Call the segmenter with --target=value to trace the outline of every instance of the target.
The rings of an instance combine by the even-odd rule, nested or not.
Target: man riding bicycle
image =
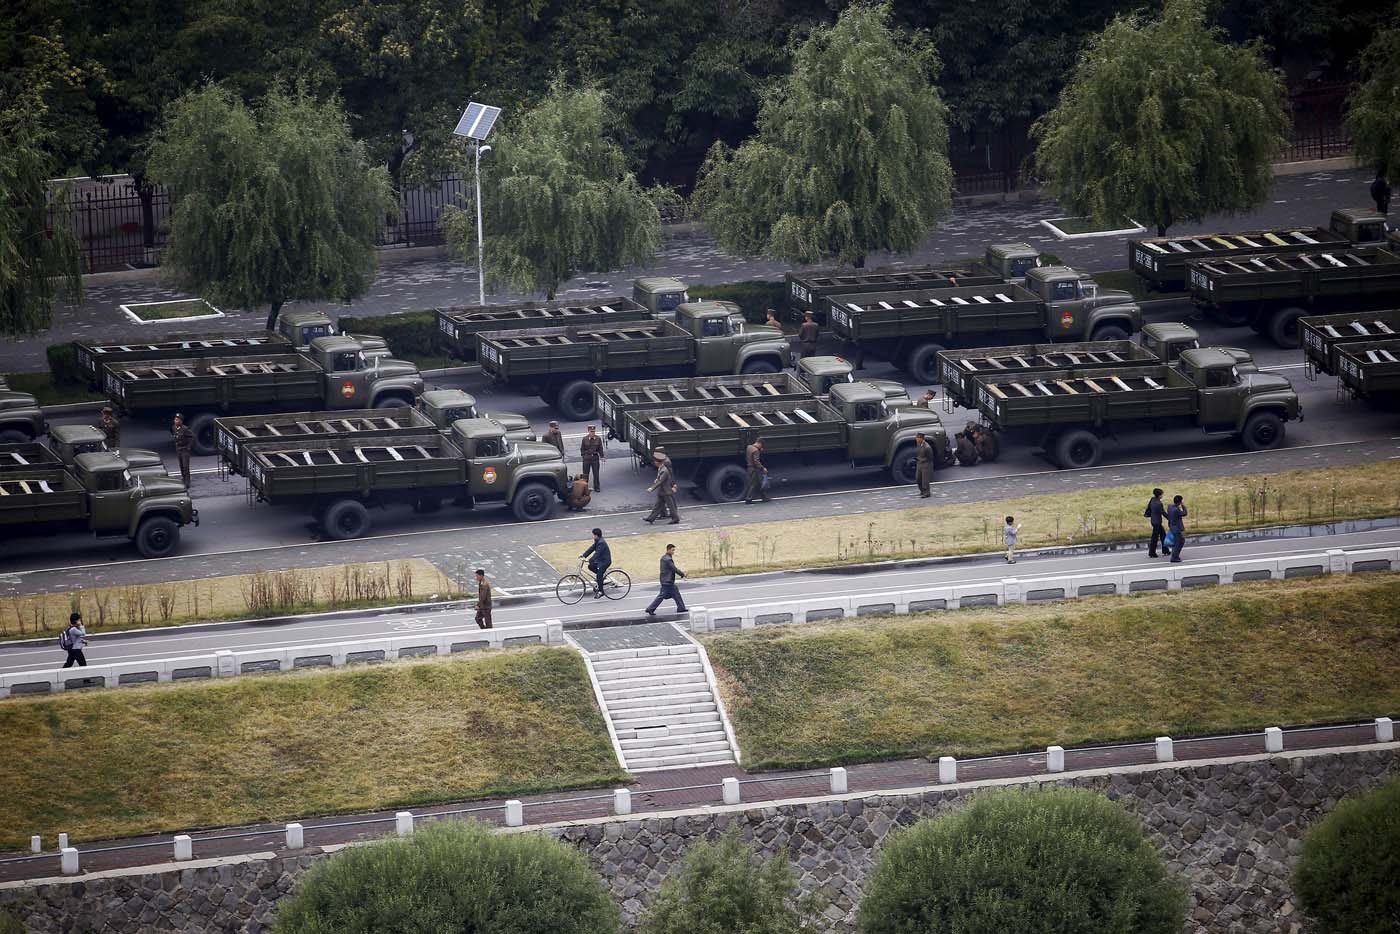
[[[611,565],[611,557],[610,548],[604,537],[601,528],[593,528],[592,533],[594,541],[580,557],[588,559],[588,567],[595,575],[596,582],[594,595],[595,599],[603,597],[604,577]]]

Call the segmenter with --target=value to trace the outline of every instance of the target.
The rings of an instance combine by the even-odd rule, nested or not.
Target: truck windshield
[[[742,316],[738,315],[731,315],[727,320],[729,331],[732,334],[739,334],[743,333],[746,322]]]
[[[333,332],[329,325],[309,325],[302,328],[303,343],[308,343],[312,340],[319,337],[328,336]],[[292,335],[288,334],[286,336],[290,337]]]
[[[453,422],[463,419],[472,419],[477,417],[476,411],[473,406],[451,408],[444,410],[444,422],[449,425]]]

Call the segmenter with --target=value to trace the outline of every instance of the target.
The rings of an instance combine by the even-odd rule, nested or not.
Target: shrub
[[[963,810],[941,818],[923,821],[887,841],[859,909],[860,929],[867,934],[920,931],[957,931],[963,934],[1179,934],[1185,921],[1186,897],[1181,883],[1170,877],[1163,860],[1146,839],[1140,824],[1119,806],[1098,794],[1074,788],[1025,792],[1009,791],[978,796]]]
[[[1304,911],[1328,934],[1383,934],[1400,932],[1400,889],[1395,885],[1400,876],[1400,781],[1394,781],[1368,794],[1340,802],[1330,815],[1306,834],[1293,881]]]
[[[397,357],[423,357],[443,353],[438,337],[438,331],[435,312],[431,310],[419,310],[371,317],[342,316],[337,322],[341,330],[349,333],[374,334],[384,338],[392,354]]]
[[[584,855],[564,844],[533,833],[499,834],[476,822],[447,821],[422,828],[411,836],[348,849],[313,867],[278,911],[275,929],[280,934],[396,934],[490,932],[494,934],[606,934],[620,930],[619,912]]]
[[[702,840],[690,848],[681,866],[665,881],[654,905],[639,928],[640,934],[802,934],[816,929],[807,923],[813,909],[811,902],[798,898],[796,878],[788,861],[783,858],[759,860],[732,830],[715,843]]]
[[[46,351],[47,361],[54,386],[73,386],[87,383],[85,375],[79,370],[76,346],[71,342],[47,346]]]
[[[691,300],[731,301],[739,305],[747,320],[758,323],[764,322],[766,309],[773,308],[781,321],[786,308],[786,286],[784,282],[744,282],[714,285],[691,285],[687,290]]]

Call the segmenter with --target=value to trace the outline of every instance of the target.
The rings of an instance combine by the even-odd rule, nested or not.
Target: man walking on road
[[[809,311],[804,313],[804,320],[798,331],[800,350],[800,357],[804,359],[816,355],[819,329],[814,320],[813,314]]]
[[[671,468],[664,454],[658,451],[654,453],[654,459],[657,470],[657,478],[646,490],[655,494],[656,501],[650,515],[643,520],[650,525],[658,518],[669,513],[671,517],[670,524],[679,524],[679,518],[675,495],[677,489]]]
[[[477,569],[475,573],[478,589],[477,607],[475,618],[476,624],[482,629],[493,629],[492,618],[492,588],[486,577],[485,569]]]
[[[1391,196],[1391,188],[1384,173],[1378,173],[1371,186],[1370,191],[1372,197],[1376,204],[1377,211],[1382,214],[1388,213]]]
[[[1171,547],[1171,563],[1179,563],[1181,550],[1184,544],[1184,519],[1188,514],[1182,495],[1176,495],[1173,499],[1172,505],[1167,508],[1167,523],[1173,539]]]
[[[585,479],[591,478],[592,491],[601,492],[600,479],[600,465],[605,456],[603,439],[597,434],[596,426],[589,425],[586,434],[582,440],[580,448],[583,467],[583,475]]]
[[[192,431],[184,422],[182,415],[177,413],[174,417],[172,430],[179,468],[184,485],[189,489],[191,484],[190,460],[195,439]]]
[[[685,613],[687,609],[676,585],[676,577],[685,578],[685,573],[676,566],[674,560],[675,544],[667,544],[664,554],[660,560],[660,590],[646,610],[647,616],[655,616],[657,607],[666,599],[674,600],[677,612]]]
[[[1151,527],[1151,534],[1149,544],[1149,558],[1158,558],[1158,544],[1164,542],[1166,531],[1164,525],[1167,511],[1162,499],[1164,491],[1159,488],[1154,488],[1144,512],[1144,517],[1149,520]],[[1167,553],[1165,546],[1163,546],[1163,555]]]
[[[564,444],[562,434],[559,428],[557,421],[550,421],[548,428],[542,439],[546,443],[553,445],[558,449],[561,455],[564,455]]]
[[[111,406],[103,406],[101,416],[98,427],[102,431],[108,449],[114,451],[120,449],[120,422],[115,416]]]
[[[1006,545],[1006,563],[1011,564],[1016,563],[1015,552],[1018,542],[1019,530],[1021,526],[1015,523],[1014,516],[1005,516],[1004,540]]]
[[[766,467],[762,462],[762,455],[764,447],[764,440],[760,437],[746,447],[747,484],[745,494],[745,504],[751,504],[756,496],[761,496],[762,501],[767,502],[772,499],[764,488],[764,482],[768,472]]]
[[[605,541],[601,528],[593,528],[592,533],[594,541],[580,557],[588,559],[588,568],[595,574],[595,598],[603,597],[604,577],[611,565],[610,545]]]
[[[928,442],[924,433],[920,432],[916,436],[916,480],[921,498],[929,498],[931,494],[930,487],[934,456],[932,447]]]
[[[60,637],[60,647],[66,651],[67,656],[62,668],[66,669],[76,664],[80,667],[87,667],[84,651],[86,644],[86,630],[82,623],[81,613],[73,612],[70,616],[69,624]]]

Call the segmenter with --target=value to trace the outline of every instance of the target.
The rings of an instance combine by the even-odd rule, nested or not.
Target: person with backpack
[[[1162,550],[1164,557],[1170,553],[1165,545],[1166,531],[1164,524],[1167,510],[1162,500],[1164,492],[1161,488],[1154,488],[1143,515],[1150,522],[1151,532],[1149,544],[1149,558],[1158,558],[1158,545],[1162,543]]]
[[[82,668],[87,666],[84,651],[86,644],[86,630],[82,623],[81,613],[73,612],[70,616],[69,624],[59,637],[59,646],[67,652],[67,658],[62,668],[67,669],[75,664]]]

